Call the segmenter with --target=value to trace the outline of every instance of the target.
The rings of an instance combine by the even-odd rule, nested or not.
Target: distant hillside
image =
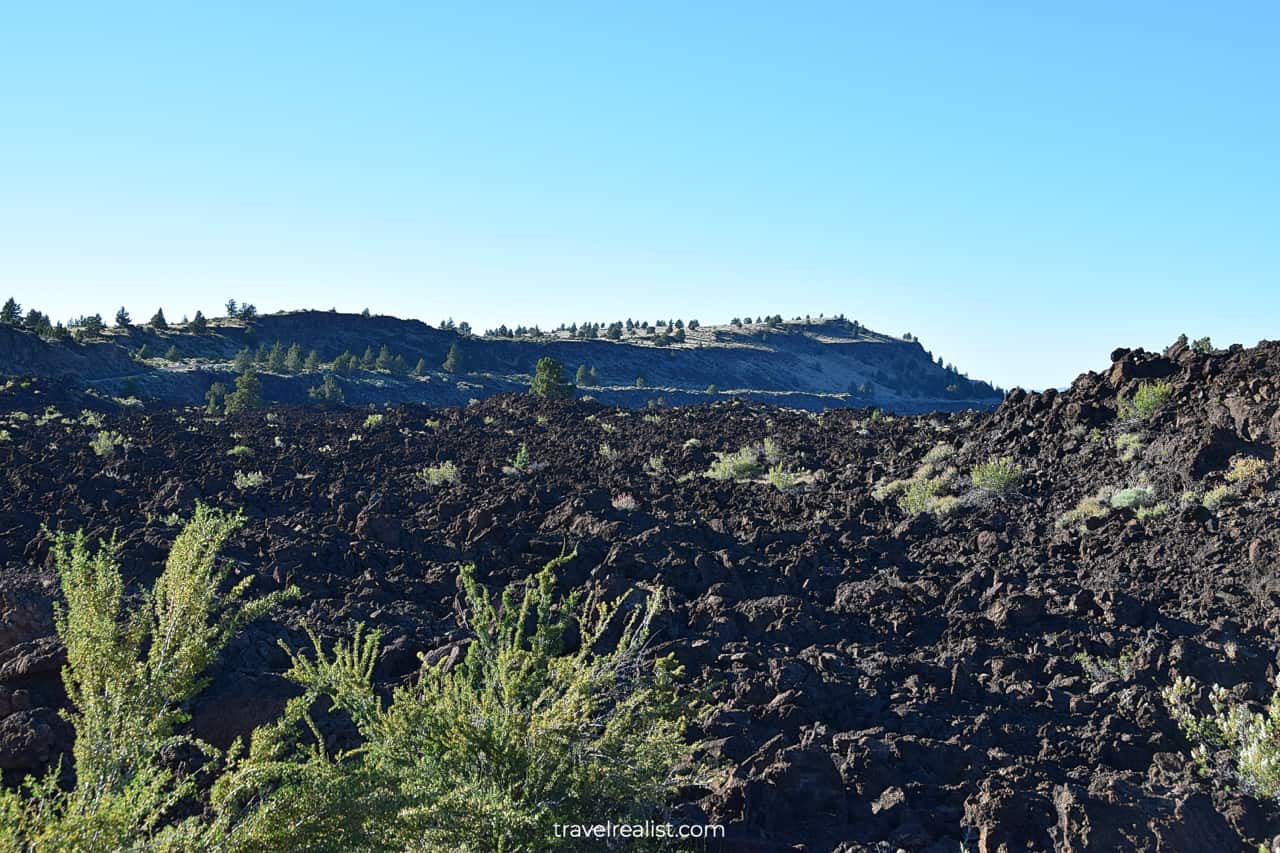
[[[674,405],[738,396],[812,410],[852,406],[875,406],[898,413],[995,407],[1003,395],[986,382],[972,381],[934,357],[917,341],[880,334],[840,317],[680,328],[633,328],[617,339],[576,337],[567,330],[514,337],[478,336],[413,320],[309,310],[245,318],[214,318],[201,333],[179,323],[162,330],[138,325],[55,339],[12,324],[0,325],[0,374],[57,379],[63,392],[83,391],[109,398],[137,397],[147,404],[199,404],[214,381],[229,384],[246,361],[254,361],[269,402],[304,403],[326,374],[333,374],[348,406],[412,402],[446,406],[526,387],[538,359],[549,355],[562,363],[570,380],[581,365],[594,375],[579,391],[608,404],[639,407],[659,402]],[[450,374],[443,367],[453,346],[461,358],[462,370]],[[280,363],[295,344],[293,359]],[[269,356],[279,343],[274,364]]]

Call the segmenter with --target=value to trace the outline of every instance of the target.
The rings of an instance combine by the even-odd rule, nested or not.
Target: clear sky
[[[9,3],[0,14],[0,293],[59,318],[128,306],[135,316],[218,313],[229,296],[264,309],[331,306],[485,326],[679,317],[723,322],[738,314],[841,312],[883,332],[909,332],[973,377],[1026,388],[1065,384],[1120,345],[1162,347],[1180,332],[1251,344],[1280,332],[1280,4],[1269,2],[956,2],[328,3]]]

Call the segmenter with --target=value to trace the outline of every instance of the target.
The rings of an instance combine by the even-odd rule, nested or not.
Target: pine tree
[[[148,326],[156,330],[166,330],[169,328],[161,307],[153,316],[148,323]]]
[[[537,363],[534,377],[530,386],[530,393],[548,399],[564,399],[572,396],[575,389],[574,385],[565,380],[563,374],[563,366],[556,360],[550,357],[542,357]]]
[[[207,331],[208,325],[207,320],[201,311],[197,310],[196,314],[190,324],[191,331],[196,334],[203,334]]]
[[[144,342],[134,353],[134,359],[141,362],[149,358],[148,347]]]
[[[420,377],[425,375],[427,369],[425,359],[420,357],[410,374],[416,377]]]
[[[308,393],[311,399],[327,402],[342,403],[345,399],[345,393],[332,374],[326,374],[323,379],[321,385],[310,388]]]
[[[374,369],[376,365],[376,355],[371,345],[368,345],[359,365],[364,369],[370,370]]]
[[[227,318],[232,319],[236,318],[238,315],[238,305],[236,299],[229,299],[225,305],[227,313]]]
[[[577,370],[575,377],[576,384],[581,387],[590,385],[590,371],[586,364],[581,364]]]
[[[267,356],[267,366],[270,371],[279,373],[285,371],[285,351],[281,342],[278,339],[273,345]]]
[[[253,409],[261,406],[263,401],[261,382],[253,368],[248,368],[235,379],[235,390],[227,395],[225,402],[225,410],[227,414]]]
[[[180,361],[181,357],[175,345],[172,345],[166,352],[164,356],[165,360],[174,363]]]
[[[20,305],[10,296],[0,310],[0,323],[11,325],[16,325],[21,321],[22,313]]]
[[[132,325],[130,316],[126,309],[122,306],[117,312],[115,316],[115,325],[117,328],[128,329]]]
[[[320,365],[320,359],[317,351],[313,349],[308,354],[303,365],[303,369],[308,372],[313,372],[318,370]]]
[[[463,356],[461,351],[456,343],[451,345],[446,358],[442,366],[443,371],[452,374],[456,374],[465,372],[465,365]]]
[[[214,382],[210,387],[205,396],[206,404],[206,412],[211,415],[216,415],[222,413],[228,390],[225,384],[221,382]]]
[[[390,370],[392,366],[392,356],[387,345],[383,344],[375,361],[375,366],[380,370]]]
[[[304,364],[304,357],[300,345],[295,342],[290,347],[284,359],[284,368],[291,373],[296,373],[302,371]]]
[[[248,348],[242,348],[236,355],[233,360],[233,368],[237,373],[242,373],[250,369],[254,362],[252,354]]]

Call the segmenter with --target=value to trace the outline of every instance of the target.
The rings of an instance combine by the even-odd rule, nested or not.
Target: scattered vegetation
[[[606,461],[610,463],[616,462],[621,456],[621,452],[613,448],[607,443],[601,443],[599,447],[600,456]]]
[[[253,451],[250,447],[243,445],[236,445],[227,452],[227,455],[239,458],[247,458],[253,456]]]
[[[372,686],[381,636],[361,630],[329,648],[313,633],[309,652],[290,651],[287,677],[303,690],[278,717],[226,754],[184,733],[184,707],[204,685],[208,668],[237,631],[297,591],[292,589],[250,601],[247,578],[225,592],[230,568],[217,566],[217,555],[241,520],[201,506],[177,538],[163,573],[141,607],[126,609],[114,544],[91,554],[82,534],[55,540],[54,556],[67,604],[55,610],[56,629],[68,652],[63,677],[73,709],[75,782],[63,788],[58,767],[16,789],[0,788],[4,850],[489,850],[540,851],[558,849],[555,825],[662,820],[666,804],[681,786],[704,782],[705,771],[685,739],[691,707],[675,695],[680,669],[671,656],[654,659],[648,649],[653,621],[665,604],[661,589],[631,606],[555,595],[557,568],[575,555],[552,561],[537,576],[494,597],[477,582],[470,566],[460,572],[466,611],[460,621],[474,635],[462,660],[426,666],[419,679],[384,696]],[[354,722],[359,743],[349,750],[331,748],[312,716],[324,710]],[[174,749],[194,749],[203,782],[198,786],[190,762],[173,762]]]
[[[363,422],[362,428],[365,432],[378,429],[385,421],[385,415],[381,413],[374,413],[368,415]]]
[[[639,506],[638,501],[630,493],[623,493],[613,497],[612,502],[612,506],[617,510],[630,512],[635,511]]]

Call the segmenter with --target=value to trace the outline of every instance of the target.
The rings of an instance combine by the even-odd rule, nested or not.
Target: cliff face
[[[881,335],[843,320],[796,321],[773,325],[704,327],[686,332],[686,341],[659,347],[648,334],[616,341],[550,335],[538,338],[498,338],[467,336],[412,320],[314,311],[299,311],[259,317],[250,322],[215,320],[204,334],[195,334],[187,328],[110,330],[98,342],[52,344],[10,327],[0,327],[0,374],[65,379],[112,397],[132,390],[148,402],[175,404],[197,403],[213,381],[229,381],[233,356],[242,349],[298,344],[327,363],[347,350],[359,354],[385,346],[412,367],[422,358],[428,372],[420,378],[366,370],[339,379],[349,404],[416,402],[441,405],[458,403],[524,387],[538,359],[548,355],[560,361],[571,376],[580,364],[594,369],[598,382],[583,391],[607,403],[640,407],[661,396],[669,404],[710,401],[726,393],[808,409],[870,404],[901,413],[995,407],[1001,396],[984,383],[973,382],[935,362],[919,343]],[[303,373],[266,373],[263,384],[270,398],[279,402],[307,402],[307,390],[318,383],[322,370]],[[447,375],[441,369],[451,345],[460,347],[468,372]],[[170,364],[157,358],[173,348],[181,360]],[[150,359],[141,362],[131,356],[144,346]]]

